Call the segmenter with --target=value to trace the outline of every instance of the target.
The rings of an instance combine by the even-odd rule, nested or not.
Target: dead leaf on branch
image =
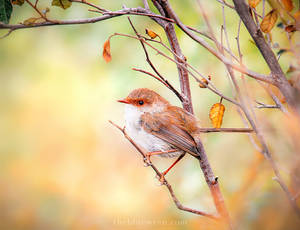
[[[273,28],[274,27],[278,17],[277,12],[276,10],[273,10],[269,12],[263,19],[260,25],[261,30],[265,33],[269,33]]]
[[[51,5],[54,6],[61,7],[59,8],[65,9],[69,8],[72,4],[72,2],[68,0],[52,0],[52,1]]]
[[[147,29],[145,29],[147,35],[152,39],[156,38],[158,35],[158,37],[160,36],[151,30]]]
[[[206,84],[207,86],[209,82],[208,82],[209,79],[209,81],[211,80],[211,76],[209,74],[208,78],[208,80],[207,80],[204,78],[203,78],[199,84],[199,87],[202,88],[207,88]]]
[[[285,31],[289,33],[295,32],[296,30],[296,29],[295,25],[289,25],[285,27]]]
[[[111,57],[110,46],[110,38],[107,40],[106,40],[103,46],[103,54],[102,54],[104,59],[107,63],[111,61]]]
[[[248,0],[249,6],[253,8],[254,8],[258,5],[261,0]]]
[[[31,26],[37,24],[39,22],[45,21],[44,19],[40,17],[36,18],[34,17],[30,17],[32,18],[29,18],[24,21],[23,22],[22,24],[26,26]]]
[[[293,10],[294,7],[293,4],[292,0],[281,0],[281,2],[285,10],[289,12]]]
[[[13,0],[10,2],[14,5],[17,5],[22,6],[24,4],[24,0]]]
[[[225,108],[225,107],[221,102],[213,105],[210,110],[209,117],[211,120],[212,124],[214,128],[220,128],[222,124]]]

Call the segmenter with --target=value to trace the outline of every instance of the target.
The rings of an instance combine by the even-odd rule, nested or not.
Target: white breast
[[[141,126],[141,119],[140,119],[143,112],[140,111],[135,107],[131,105],[126,105],[125,108],[125,117],[126,131],[129,136],[134,140],[134,142],[149,152],[158,151],[166,151],[171,149],[171,146],[169,144],[153,135],[145,131]],[[183,152],[175,152],[173,153],[169,153],[160,155],[160,156],[165,157],[173,157],[177,156]]]

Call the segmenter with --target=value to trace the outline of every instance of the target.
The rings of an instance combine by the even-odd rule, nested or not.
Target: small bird
[[[147,88],[141,88],[133,90],[126,98],[117,101],[125,104],[125,130],[132,140],[147,151],[146,157],[148,162],[150,162],[150,156],[155,155],[159,155],[162,157],[179,157],[169,168],[162,173],[162,177],[184,156],[186,152],[200,159],[200,151],[197,147],[196,135],[199,128],[197,120],[194,116],[185,110],[177,106],[173,106],[165,99],[157,93]]]

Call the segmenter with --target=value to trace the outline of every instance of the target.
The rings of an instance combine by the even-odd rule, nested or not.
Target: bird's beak
[[[127,104],[131,104],[130,103],[126,98],[124,99],[118,100],[118,102]]]

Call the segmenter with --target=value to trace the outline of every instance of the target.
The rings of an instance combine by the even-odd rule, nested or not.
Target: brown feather
[[[162,112],[154,113],[144,113],[141,117],[141,124],[145,131],[150,133],[167,142],[172,145],[189,153],[194,156],[199,156],[196,143],[194,139],[190,133],[196,132],[197,128],[197,121],[193,115],[182,109],[178,107],[174,106],[168,106],[168,108]]]

